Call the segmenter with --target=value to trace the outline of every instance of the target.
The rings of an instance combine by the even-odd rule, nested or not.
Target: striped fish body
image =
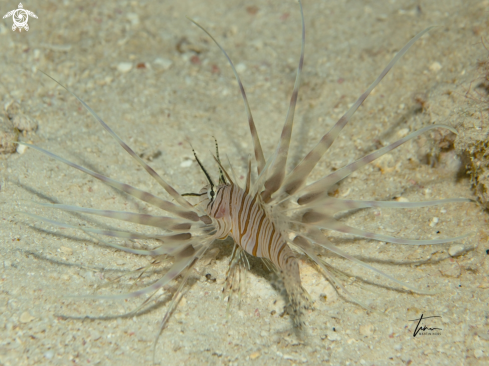
[[[266,258],[280,268],[284,268],[287,263],[295,257],[282,236],[281,232],[268,214],[262,202],[259,194],[254,196],[250,195],[247,191],[234,184],[224,184],[216,187],[216,195],[214,200],[208,202],[207,207],[207,214],[217,221],[218,236],[223,239],[228,236],[232,237],[238,245],[248,253],[256,257]]]
[[[268,213],[259,193],[254,196],[250,195],[247,191],[234,184],[224,184],[216,187],[216,194],[214,200],[208,200],[206,210],[208,215],[215,220],[217,231],[216,236],[223,239],[230,235],[239,246],[252,256],[269,259],[278,269],[289,298],[294,322],[299,325],[303,291],[301,284],[298,260],[288,245],[281,232]]]

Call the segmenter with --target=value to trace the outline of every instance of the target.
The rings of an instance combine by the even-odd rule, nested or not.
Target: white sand
[[[222,154],[226,154],[241,177],[252,148],[243,105],[231,71],[217,47],[184,16],[196,19],[217,37],[239,67],[267,157],[274,149],[284,120],[300,49],[300,16],[295,1],[186,1],[154,2],[57,2],[33,1],[23,4],[40,18],[29,18],[30,31],[11,32],[12,19],[3,19],[0,31],[0,96],[4,105],[17,100],[29,116],[39,122],[39,129],[20,138],[118,180],[164,196],[162,190],[66,92],[35,70],[43,70],[74,90],[138,153],[154,158],[151,164],[182,192],[199,191],[205,179],[192,159],[187,137],[214,174],[212,136],[216,136]],[[307,315],[307,338],[297,342],[288,316],[280,317],[284,301],[272,287],[258,260],[248,274],[240,308],[235,298],[228,312],[220,294],[230,254],[231,242],[215,244],[221,254],[198,265],[186,294],[157,344],[156,358],[163,365],[242,364],[271,365],[311,364],[414,365],[425,364],[472,365],[489,363],[487,216],[474,202],[413,210],[366,210],[344,218],[349,225],[384,234],[410,238],[451,237],[473,232],[471,237],[451,244],[421,247],[394,245],[331,234],[333,242],[370,264],[423,290],[437,291],[437,295],[427,296],[396,290],[395,284],[325,252],[325,260],[350,275],[348,290],[376,311],[371,313],[337,295],[328,282],[306,263],[302,266],[303,280],[317,307]],[[119,301],[82,300],[62,297],[71,294],[116,293],[132,291],[132,277],[110,282],[122,274],[148,264],[148,260],[97,245],[77,230],[61,230],[15,212],[23,211],[78,225],[104,224],[114,228],[136,228],[130,225],[39,208],[29,201],[65,203],[87,207],[157,213],[136,200],[124,196],[88,176],[29,149],[25,153],[1,156],[0,284],[0,365],[150,365],[152,343],[169,301],[164,294],[150,310],[135,318],[116,317],[137,307],[143,300]],[[307,38],[304,73],[299,100],[291,161],[295,163],[334,124],[409,38],[433,23],[440,26],[418,41],[360,109],[314,172],[312,180],[428,124],[445,123],[462,130],[481,126],[480,114],[468,109],[465,91],[477,76],[477,61],[488,56],[479,38],[488,35],[488,1],[304,1]],[[434,167],[423,163],[424,155],[438,146],[436,133],[429,133],[391,152],[387,157],[355,173],[338,186],[338,197],[385,200],[400,196],[411,201],[457,197],[474,198],[467,177],[456,178],[460,163],[454,151],[442,154]],[[442,328],[440,336],[413,335],[415,317],[439,315],[424,325]],[[3,0],[0,7],[4,13],[18,5]],[[106,320],[79,320],[86,316],[108,316]],[[451,250],[461,256],[451,258],[447,252],[452,245],[462,245]],[[415,99],[427,101],[421,112]],[[63,320],[60,314],[81,318]],[[208,272],[217,282],[205,280]]]

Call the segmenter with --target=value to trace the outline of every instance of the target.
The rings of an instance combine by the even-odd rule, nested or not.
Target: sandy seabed
[[[227,154],[241,182],[252,146],[241,97],[230,68],[216,46],[184,16],[194,18],[213,33],[234,60],[246,89],[266,156],[274,150],[285,117],[300,50],[300,13],[296,1],[156,1],[31,1],[23,5],[39,17],[29,19],[30,31],[12,32],[12,18],[3,19],[0,28],[0,92],[4,123],[8,123],[8,109],[17,104],[32,123],[18,138],[37,145],[95,171],[165,197],[162,188],[141,169],[68,93],[37,71],[44,70],[83,98],[126,142],[181,192],[197,191],[206,183],[192,156],[189,139],[207,166],[213,167],[212,153],[215,135],[222,154]],[[325,252],[323,258],[347,275],[342,277],[349,291],[373,310],[369,312],[341,296],[306,260],[302,264],[302,279],[316,306],[306,315],[307,329],[305,339],[295,337],[289,317],[283,314],[284,301],[257,260],[247,272],[240,307],[235,297],[228,308],[220,296],[231,252],[231,241],[219,242],[197,267],[183,298],[157,344],[156,359],[161,365],[247,365],[331,364],[336,365],[481,365],[489,363],[488,248],[487,214],[476,202],[407,210],[369,209],[342,217],[351,226],[398,237],[429,239],[474,234],[455,243],[417,247],[389,244],[332,233],[330,239],[346,251],[405,282],[437,294],[429,296],[404,291],[388,280]],[[149,207],[29,148],[0,156],[0,365],[149,365],[152,361],[151,347],[174,285],[139,316],[120,317],[138,306],[142,300],[118,301],[79,300],[63,296],[132,291],[136,274],[115,279],[148,264],[150,260],[99,245],[80,231],[57,228],[17,213],[26,212],[77,225],[135,229],[132,225],[38,207],[34,202],[54,202],[104,209],[157,213]],[[304,1],[307,36],[304,69],[289,163],[296,164],[377,76],[397,51],[414,35],[430,25],[439,25],[417,42],[369,97],[314,171],[311,181],[433,122],[454,126],[462,137],[486,132],[488,120],[477,98],[485,91],[475,89],[479,75],[478,62],[488,58],[480,37],[489,38],[489,1]],[[446,136],[434,131],[409,142],[341,182],[333,194],[341,198],[414,201],[458,197],[475,198],[456,149]],[[413,337],[417,318],[424,314],[424,326],[442,329]],[[15,2],[1,0],[1,14],[18,7]],[[144,278],[144,284],[159,277],[162,272]]]

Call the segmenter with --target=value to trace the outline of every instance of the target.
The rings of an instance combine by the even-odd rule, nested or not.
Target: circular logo
[[[24,28],[28,21],[28,16],[27,12],[23,9],[16,9],[13,15],[13,21],[16,26],[20,28]]]

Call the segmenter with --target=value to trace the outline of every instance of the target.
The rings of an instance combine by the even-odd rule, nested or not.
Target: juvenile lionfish
[[[90,235],[97,234],[126,239],[142,239],[157,240],[161,245],[151,250],[135,249],[101,240],[104,244],[129,253],[153,257],[170,256],[174,258],[173,264],[166,274],[150,286],[123,295],[87,296],[98,299],[125,299],[154,293],[179,276],[183,278],[161,323],[158,336],[163,329],[182,294],[182,290],[191,270],[215,240],[231,236],[235,243],[230,265],[230,271],[242,256],[249,255],[263,259],[277,273],[289,299],[289,312],[295,326],[300,329],[303,324],[303,309],[308,306],[308,296],[301,283],[297,252],[305,255],[319,266],[336,287],[348,292],[329,270],[322,259],[317,256],[318,249],[323,248],[380,274],[402,286],[417,292],[423,292],[351,256],[328,241],[323,231],[330,230],[395,244],[426,245],[447,243],[464,238],[469,235],[452,238],[429,240],[406,239],[377,234],[348,226],[333,217],[338,213],[355,209],[376,207],[385,208],[417,208],[457,202],[470,202],[469,199],[460,198],[415,202],[360,201],[335,198],[328,194],[331,187],[357,170],[408,141],[432,129],[444,128],[456,133],[452,127],[441,125],[430,125],[408,135],[401,139],[331,173],[314,182],[307,184],[308,176],[362,103],[396,63],[416,41],[432,28],[427,28],[409,41],[394,57],[376,79],[349,109],[290,172],[285,173],[304,58],[305,27],[301,1],[302,38],[300,58],[288,111],[278,144],[273,154],[265,158],[243,85],[229,56],[213,37],[197,23],[191,21],[211,37],[227,59],[234,73],[243,99],[253,143],[257,177],[252,172],[252,161],[248,158],[248,168],[244,188],[234,181],[220,160],[216,142],[215,160],[219,169],[218,183],[214,180],[194,152],[194,157],[209,183],[197,193],[180,193],[145,162],[79,97],[62,85],[58,83],[75,97],[136,162],[148,172],[166,191],[173,198],[172,202],[82,167],[37,146],[22,143],[95,178],[114,188],[167,212],[170,216],[163,216],[86,208],[61,204],[40,204],[43,206],[62,210],[96,215],[159,228],[163,233],[157,236],[125,231],[107,230],[75,226],[26,213],[32,217],[62,228],[79,229]],[[198,203],[189,203],[186,196],[197,196]]]

